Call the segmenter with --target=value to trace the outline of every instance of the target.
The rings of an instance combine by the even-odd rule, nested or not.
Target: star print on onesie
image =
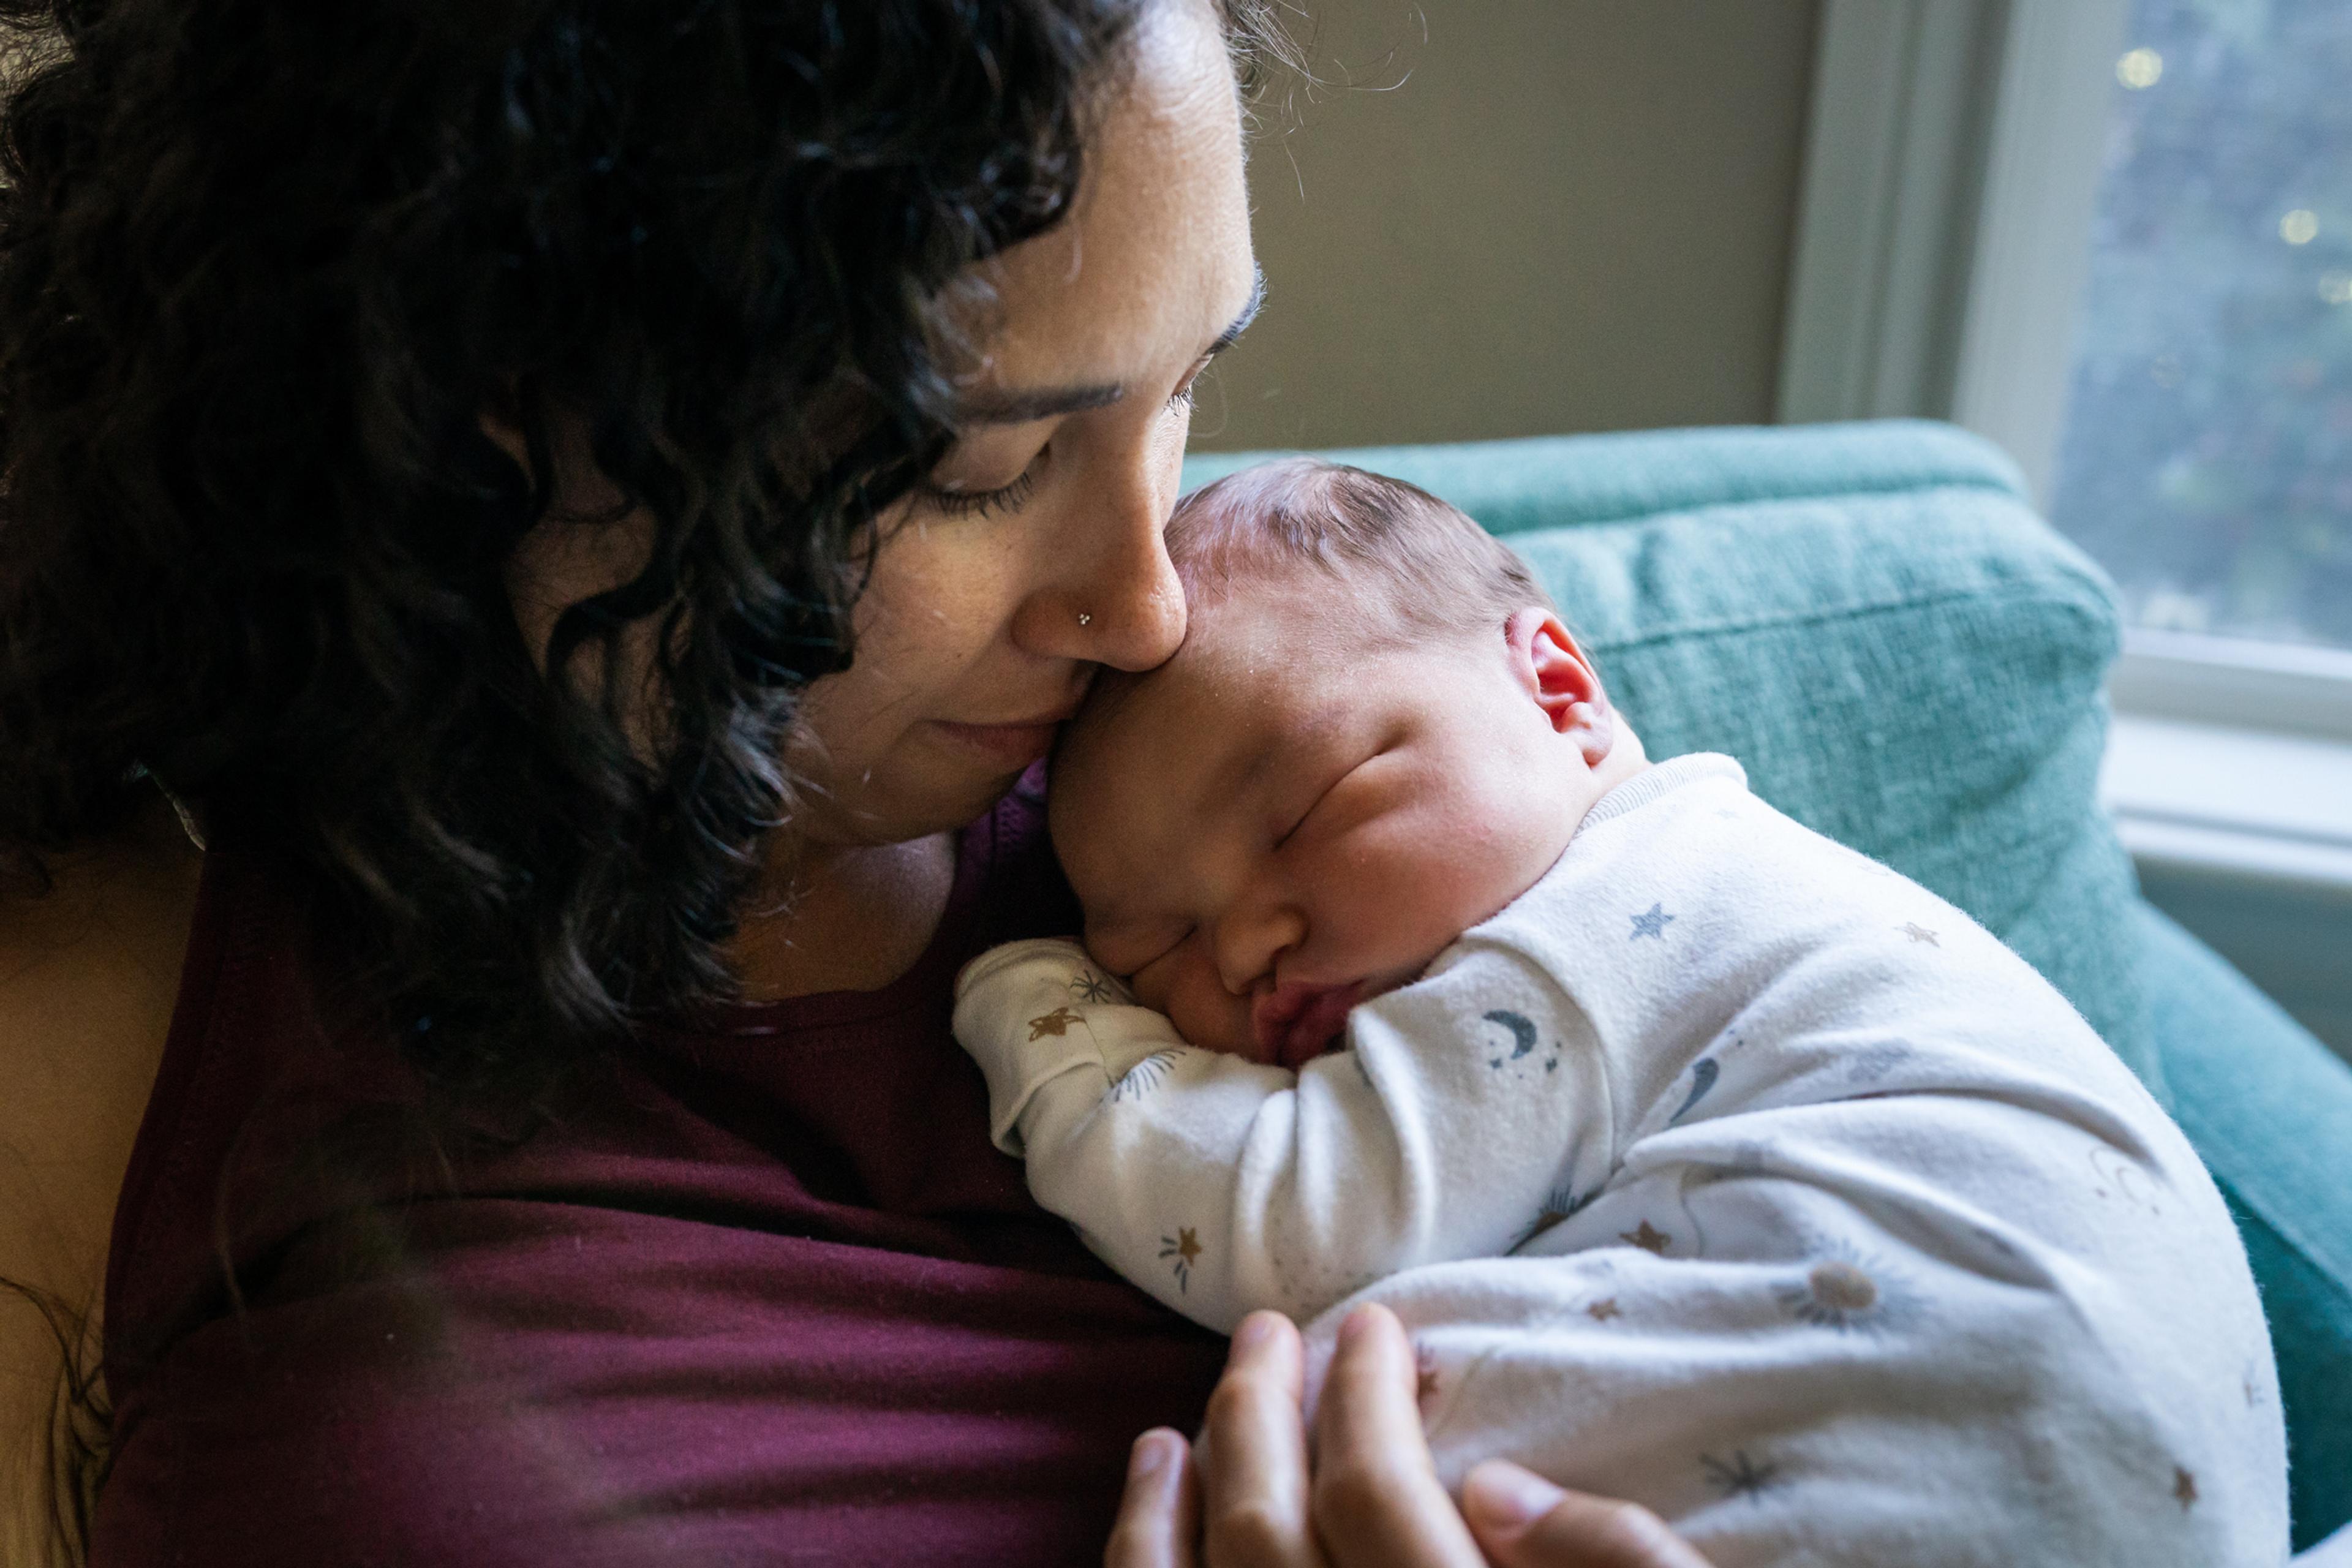
[[[1083,1021],[1082,1016],[1068,1007],[1056,1007],[1053,1012],[1029,1020],[1030,1039],[1034,1041],[1048,1037],[1060,1037],[1066,1035],[1070,1026]]]

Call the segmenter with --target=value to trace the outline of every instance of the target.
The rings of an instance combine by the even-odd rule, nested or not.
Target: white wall
[[[1773,405],[1816,17],[1816,0],[1307,0],[1321,70],[1365,84],[1313,93],[1288,130],[1270,126],[1252,167],[1257,243],[1271,290],[1265,315],[1205,387],[1193,442],[1201,449],[1463,439],[1572,430],[1769,421]]]

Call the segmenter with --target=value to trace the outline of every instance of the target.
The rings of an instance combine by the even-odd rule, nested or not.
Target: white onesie
[[[2273,1360],[2251,1274],[2229,1214],[2184,1136],[2049,984],[1963,913],[1898,874],[1802,827],[1755,797],[1731,759],[1699,753],[1656,766],[1597,802],[1555,867],[1528,892],[1444,952],[1419,981],[1355,1008],[1344,1048],[1293,1072],[1189,1047],[1067,941],[995,948],[959,977],[955,1030],[988,1077],[996,1143],[1025,1160],[1032,1191],[1121,1273],[1182,1313],[1221,1331],[1268,1306],[1301,1320],[1318,1371],[1344,1308],[1378,1300],[1399,1311],[1420,1349],[1423,1419],[1448,1486],[1481,1458],[1511,1457],[1564,1483],[1642,1502],[1675,1524],[1720,1568],[1768,1563],[2273,1566],[2287,1557],[2284,1435]]]

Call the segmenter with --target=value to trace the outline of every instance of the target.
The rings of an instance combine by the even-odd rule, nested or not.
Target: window
[[[2116,577],[2130,623],[2110,687],[2115,710],[2102,791],[2147,892],[2352,1060],[2352,1004],[2343,957],[2352,932],[2352,0],[1822,0],[1806,165],[1784,338],[1779,413],[1790,422],[1911,414],[1954,420],[2004,447],[2045,509]]]
[[[2052,518],[2100,560],[2119,584],[2127,619],[2140,628],[2352,648],[2352,8],[2340,0],[2136,0],[2116,62],[2090,254],[2050,501]]]

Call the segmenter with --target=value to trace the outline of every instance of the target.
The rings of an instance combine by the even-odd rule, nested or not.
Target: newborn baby
[[[1259,1307],[1299,1318],[1318,1366],[1345,1308],[1377,1299],[1398,1311],[1421,1350],[1423,1417],[1447,1483],[1493,1455],[1653,1508],[1718,1563],[2274,1565],[2287,1552],[2284,1432],[2272,1355],[2247,1263],[2225,1207],[2182,1134],[2054,989],[1967,916],[1906,879],[1802,827],[1755,797],[1732,759],[1699,753],[1653,765],[1543,592],[1514,555],[1459,512],[1401,481],[1300,459],[1236,474],[1186,500],[1168,534],[1192,609],[1182,648],[1156,671],[1101,679],[1054,758],[1048,822],[1086,919],[1086,942],[1024,942],[984,953],[959,977],[956,1032],[988,1078],[995,1140],[1102,1258],[1171,1307],[1221,1331]],[[1803,691],[1757,690],[1757,702],[1802,705]]]

